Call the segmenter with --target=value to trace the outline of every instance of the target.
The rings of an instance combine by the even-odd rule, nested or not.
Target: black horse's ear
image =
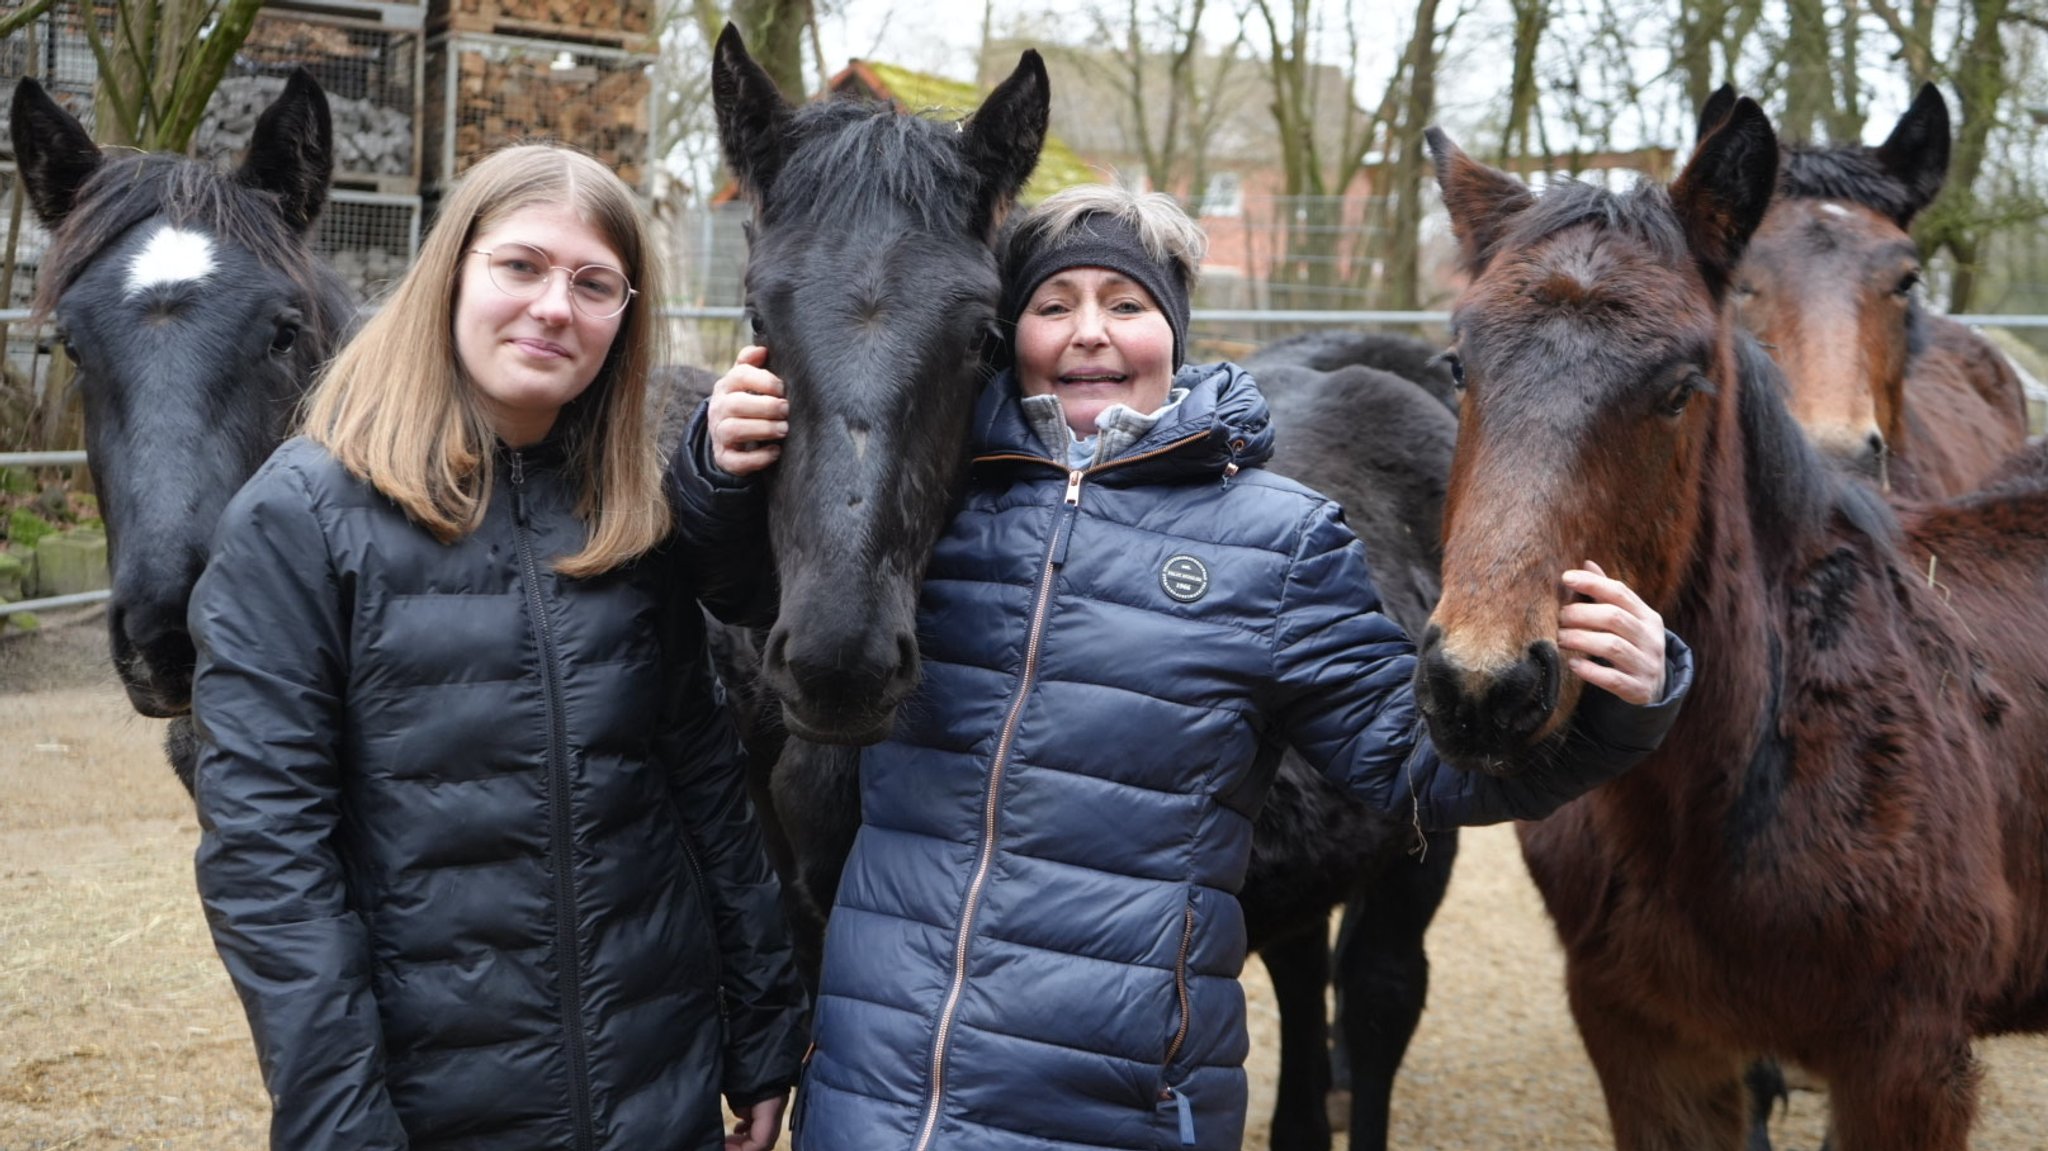
[[[982,180],[974,218],[990,236],[1029,178],[1038,161],[1049,123],[1050,95],[1046,69],[1037,50],[1025,50],[1012,74],[991,93],[979,108],[962,126],[962,150],[971,168]]]
[[[79,121],[55,102],[33,78],[19,79],[10,106],[10,128],[19,171],[38,219],[52,230],[71,212],[81,187],[103,162],[102,153]]]
[[[1945,182],[1951,147],[1951,127],[1948,109],[1939,89],[1932,82],[1922,85],[1914,101],[1885,142],[1874,151],[1878,162],[1906,188],[1906,199],[1895,221],[1902,229],[1908,227],[1913,217],[1935,199]]]
[[[1695,143],[1703,141],[1725,122],[1737,101],[1737,94],[1732,84],[1723,84],[1710,95],[1699,111]]]
[[[241,184],[276,195],[284,218],[299,232],[309,229],[324,205],[334,166],[334,152],[330,109],[323,91],[303,67],[292,71],[280,96],[259,116],[244,161],[234,176]]]
[[[1769,206],[1776,185],[1779,156],[1778,140],[1763,110],[1748,97],[1739,98],[1722,124],[1698,146],[1691,160],[1670,187],[1670,199],[1684,229],[1690,249],[1716,301],[1722,298],[1747,244]]]
[[[1461,249],[1462,261],[1466,272],[1474,277],[1484,270],[1511,220],[1534,203],[1534,197],[1523,182],[1470,158],[1440,129],[1432,126],[1424,132],[1443,200]]]
[[[722,156],[742,187],[758,201],[765,198],[784,160],[784,132],[792,111],[772,79],[748,54],[738,29],[728,21],[715,44],[711,85]]]

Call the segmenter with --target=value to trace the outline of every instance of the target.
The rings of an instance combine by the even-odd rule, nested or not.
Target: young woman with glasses
[[[245,1004],[273,1107],[273,1149],[764,1149],[774,1143],[802,1047],[802,994],[793,976],[772,877],[745,797],[736,742],[707,664],[698,601],[724,616],[748,616],[769,579],[759,487],[710,468],[701,413],[665,464],[644,409],[657,332],[658,262],[628,190],[597,161],[567,148],[525,145],[475,165],[449,199],[415,266],[317,384],[300,427],[229,505],[190,611],[197,643],[199,886],[218,949]],[[719,1095],[738,1118],[724,1135]]]

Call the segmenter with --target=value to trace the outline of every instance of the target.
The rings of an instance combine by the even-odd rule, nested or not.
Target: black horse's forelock
[[[970,228],[981,178],[969,166],[957,144],[959,132],[954,124],[901,113],[889,104],[849,100],[832,100],[806,107],[793,114],[786,130],[786,161],[773,183],[763,213],[764,222],[827,224],[840,219],[876,219],[889,212],[913,214],[922,230],[965,234]]]
[[[1624,232],[1648,247],[1653,258],[1672,267],[1688,265],[1692,259],[1686,237],[1664,188],[1644,181],[1622,194],[1579,180],[1561,179],[1551,182],[1533,204],[1512,218],[1495,250],[1502,252],[1531,250],[1554,235],[1581,225]]]
[[[173,225],[205,231],[224,244],[245,250],[260,263],[287,276],[312,304],[301,333],[318,360],[349,323],[348,294],[334,273],[313,256],[305,238],[284,219],[273,194],[249,187],[210,165],[168,153],[112,157],[82,186],[77,202],[55,233],[44,261],[34,309],[47,317],[93,261],[123,235],[147,219],[161,217]]]
[[[1883,167],[1874,149],[1860,146],[1838,147],[1787,145],[1782,147],[1777,192],[1780,197],[1849,201],[1869,208],[1895,220],[1910,218],[1921,205],[1913,189]]]

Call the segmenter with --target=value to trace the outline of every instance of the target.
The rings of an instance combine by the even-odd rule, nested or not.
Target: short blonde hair
[[[1100,215],[1123,222],[1133,230],[1151,258],[1162,264],[1177,265],[1191,294],[1208,246],[1205,234],[1172,197],[1158,192],[1136,193],[1116,185],[1092,184],[1067,188],[1048,197],[1027,211],[1010,234],[1009,251],[1014,255],[1061,246],[1088,217]]]
[[[577,511],[590,530],[584,549],[554,564],[570,576],[591,576],[629,562],[661,542],[671,527],[661,456],[645,405],[650,371],[660,359],[660,326],[653,312],[663,298],[660,264],[641,214],[626,186],[603,164],[580,150],[556,144],[526,144],[501,149],[472,167],[449,197],[414,263],[380,310],[331,362],[310,394],[302,418],[302,432],[325,446],[345,467],[400,505],[411,518],[445,543],[470,533],[482,522],[492,485],[494,432],[460,365],[453,334],[454,300],[460,267],[475,237],[523,208],[571,204],[621,258],[637,293],[629,301],[607,357],[588,389],[557,416],[572,470],[583,485]]]

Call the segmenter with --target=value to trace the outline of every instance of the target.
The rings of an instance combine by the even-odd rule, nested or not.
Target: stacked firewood
[[[411,108],[387,107],[367,99],[355,99],[327,93],[333,126],[336,170],[340,175],[409,176],[413,170],[413,146]],[[283,91],[284,78],[271,76],[238,76],[222,79],[195,138],[195,153],[205,159],[232,160],[245,150],[261,112]]]
[[[577,57],[563,46],[560,52],[507,52],[468,45],[453,37],[430,59],[427,85],[429,186],[443,187],[488,151],[518,140],[551,139],[579,145],[613,168],[630,186],[642,186],[649,152],[648,98],[650,81],[642,61]],[[454,70],[454,171],[443,172],[440,136],[449,129],[430,114],[441,105],[450,68]]]
[[[567,36],[619,33],[648,34],[652,29],[652,0],[431,0],[430,22],[433,26],[472,31],[491,30],[506,26],[550,27]]]

